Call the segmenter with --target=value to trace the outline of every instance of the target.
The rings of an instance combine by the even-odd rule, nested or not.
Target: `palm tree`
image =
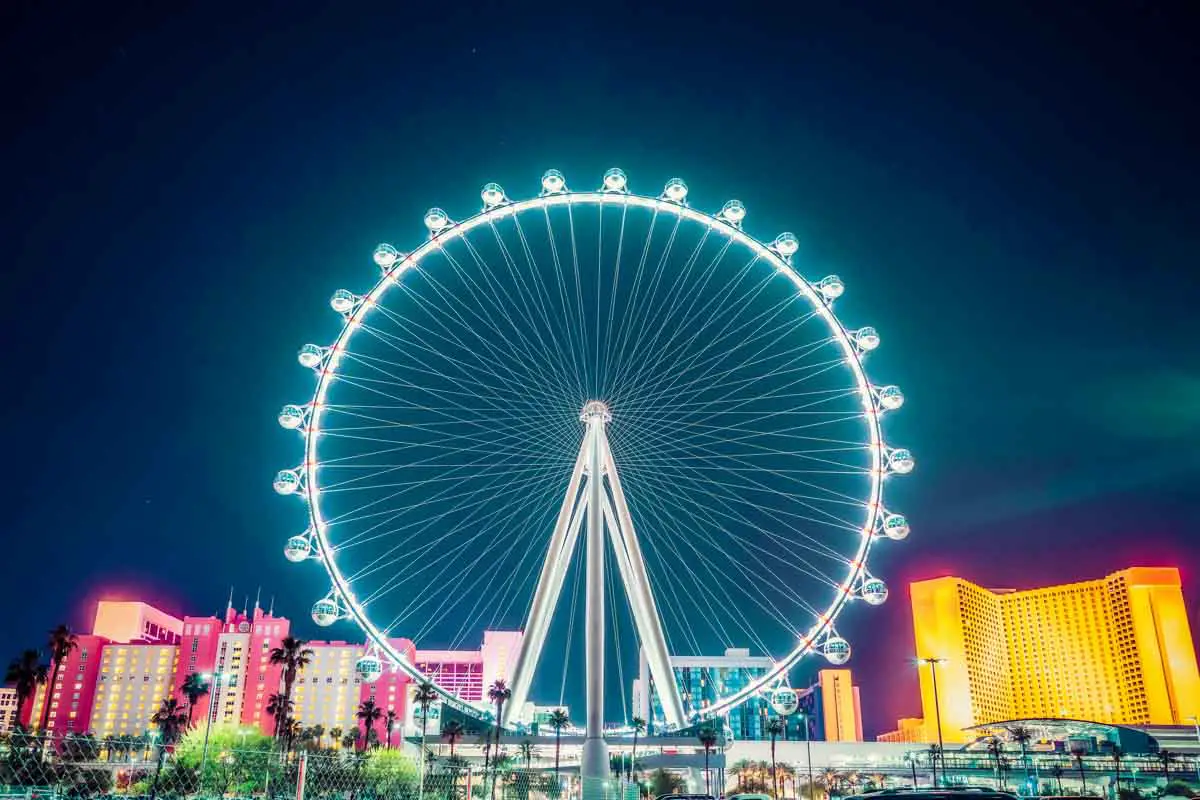
[[[1081,745],[1075,745],[1070,750],[1070,754],[1075,759],[1077,768],[1079,772],[1081,780],[1081,796],[1086,795],[1087,788],[1083,760],[1088,751],[1087,748]]]
[[[630,779],[633,779],[633,773],[636,766],[636,753],[639,735],[646,730],[647,724],[645,719],[636,716],[631,719],[631,726],[633,730],[633,738],[630,769]]]
[[[438,694],[432,683],[426,681],[421,683],[414,692],[413,699],[421,710],[422,716],[422,735],[421,750],[424,751],[425,747],[425,740],[427,733],[427,725],[429,708],[438,698]]]
[[[566,709],[559,708],[550,713],[549,724],[555,731],[555,777],[556,789],[559,785],[560,745],[562,729],[569,724],[569,718]],[[636,745],[637,728],[635,723],[635,749]],[[636,717],[634,722],[638,721]]]
[[[518,749],[527,769],[531,767],[531,763],[535,753],[535,749],[531,741],[526,739],[519,744]]]
[[[998,780],[1000,791],[1007,791],[1007,777],[1011,770],[1011,761],[1008,757],[1001,755],[998,764]]]
[[[1003,752],[1003,741],[997,736],[992,736],[987,739],[986,745],[988,754],[994,759],[997,779],[1000,790],[1003,791],[1003,779],[1001,773],[1001,759]]]
[[[51,704],[51,695],[57,682],[62,664],[77,647],[77,637],[66,624],[61,624],[49,632],[48,647],[52,669],[46,692],[46,696],[43,706],[39,729],[44,732],[48,726],[50,708]]]
[[[1115,768],[1115,777],[1114,777],[1116,797],[1120,798],[1121,784],[1121,764],[1124,754],[1123,750],[1119,745],[1115,744],[1111,747],[1110,755],[1114,762]]]
[[[22,652],[21,656],[11,662],[6,673],[5,682],[12,685],[16,693],[17,707],[16,719],[20,720],[25,707],[31,700],[36,692],[37,686],[46,682],[48,669],[41,661],[41,655],[39,651],[28,649]]]
[[[414,700],[421,709],[422,717],[420,754],[427,753],[426,742],[428,717],[431,704],[437,700],[438,695],[431,682],[425,681],[418,686],[414,694]],[[423,798],[425,779],[426,759],[422,758],[421,763],[419,790],[418,795]],[[389,749],[390,747],[390,728],[389,730]]]
[[[295,743],[303,740],[305,730],[301,722],[293,717],[289,716],[286,721],[284,733],[284,747],[287,752],[291,751]]]
[[[342,746],[347,749],[356,748],[362,737],[361,731],[359,728],[355,728],[343,734],[341,741]]]
[[[771,717],[766,724],[766,732],[770,739],[771,769],[772,797],[778,797],[779,791],[776,769],[776,745],[777,737],[784,732],[785,725],[784,721],[779,717]]]
[[[842,778],[841,774],[831,768],[827,768],[822,774],[820,781],[827,791],[829,795],[833,794],[834,789],[838,788]]]
[[[448,742],[450,749],[450,759],[455,758],[455,748],[458,741],[462,738],[465,733],[465,729],[462,723],[456,720],[451,720],[441,727],[441,737]]]
[[[389,708],[384,716],[386,735],[386,749],[392,749],[392,733],[398,716],[394,709]]]
[[[1028,787],[1030,777],[1030,762],[1028,756],[1028,745],[1033,739],[1033,733],[1031,729],[1022,725],[1014,725],[1007,730],[1012,741],[1018,743],[1021,752],[1021,756],[1025,777],[1025,782]]]
[[[501,722],[504,703],[511,697],[511,690],[503,679],[497,679],[488,690],[488,698],[496,706],[495,723],[495,739],[498,752],[499,750],[501,735]],[[493,782],[491,788],[490,797],[494,800],[497,767],[493,764]],[[486,758],[485,760],[485,779],[486,777]]]
[[[1164,749],[1158,751],[1157,758],[1163,766],[1164,779],[1169,782],[1170,778],[1170,765],[1177,760],[1177,756],[1174,752]]]
[[[166,749],[177,741],[181,733],[186,729],[187,719],[176,698],[169,697],[162,700],[159,708],[152,717],[150,721],[157,731],[157,764],[150,794],[150,800],[155,800]]]
[[[705,725],[698,730],[697,737],[704,750],[704,764],[706,787],[706,794],[711,795],[711,778],[709,766],[710,753],[717,743],[718,739],[717,731],[709,725]]]
[[[123,734],[116,737],[117,745],[124,757],[124,760],[128,763],[132,761],[134,751],[137,749],[140,743],[140,738],[130,734]]]
[[[367,737],[374,731],[375,724],[382,717],[384,712],[376,703],[373,699],[368,699],[360,704],[356,714],[357,719],[361,721]],[[370,742],[368,737],[368,746]]]
[[[269,664],[283,667],[283,697],[289,701],[291,700],[293,687],[298,674],[311,663],[314,654],[312,650],[306,647],[308,642],[289,636],[280,641],[280,646],[272,649],[269,656]],[[277,717],[276,722],[276,737],[280,730]]]
[[[200,673],[191,672],[186,677],[180,688],[181,693],[188,699],[187,718],[187,725],[189,729],[193,727],[193,710],[198,701],[210,691],[209,684]]]
[[[483,736],[483,748],[485,759],[483,773],[485,782],[490,766],[491,742],[492,731],[489,721],[489,725],[485,730]]]
[[[265,712],[274,718],[274,734],[277,739],[282,735],[286,728],[286,723],[292,714],[294,705],[290,698],[283,694],[271,694],[265,707]]]
[[[344,734],[343,729],[339,726],[330,727],[329,734],[334,748],[340,747],[342,738]]]
[[[1062,778],[1064,774],[1064,768],[1059,764],[1054,764],[1051,769],[1051,775],[1055,778],[1057,786],[1058,794],[1059,796],[1063,796]]]

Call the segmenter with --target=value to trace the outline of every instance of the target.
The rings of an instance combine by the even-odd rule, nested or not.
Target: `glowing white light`
[[[685,182],[679,178],[671,178],[664,187],[663,196],[668,200],[675,203],[683,203],[688,195],[688,188]]]
[[[883,529],[884,535],[893,540],[898,541],[905,539],[910,534],[910,528],[908,523],[906,517],[900,514],[888,514],[885,519],[883,525]]]
[[[340,314],[349,314],[354,308],[358,299],[353,293],[345,289],[338,289],[332,296],[330,300],[330,305],[333,310]]]
[[[746,210],[744,204],[738,200],[730,200],[724,205],[718,215],[728,222],[735,225],[739,225],[746,215]]]
[[[822,646],[822,653],[831,664],[838,665],[843,665],[849,661],[851,654],[851,647],[847,640],[839,636],[832,636],[826,640]]]
[[[328,598],[324,598],[313,605],[311,614],[312,618],[317,625],[324,627],[330,626],[339,619],[340,615],[339,609],[336,602]]]
[[[829,275],[822,279],[817,285],[818,290],[827,302],[834,300],[841,296],[845,290],[845,285],[838,275]]]
[[[855,332],[854,337],[856,343],[861,350],[866,351],[871,351],[877,348],[880,343],[880,337],[875,328],[868,326],[859,329]]]
[[[317,368],[321,363],[324,356],[324,350],[320,347],[314,344],[306,344],[299,350],[297,358],[300,364],[307,368]]]
[[[273,487],[276,492],[281,495],[290,495],[296,493],[301,487],[300,476],[296,470],[280,470],[276,475],[273,483]]]
[[[625,190],[627,183],[627,176],[620,168],[612,168],[605,172],[603,179],[604,190],[610,192],[620,192]]]
[[[545,194],[557,194],[563,192],[566,187],[565,178],[561,172],[557,170],[551,169],[544,174],[541,180],[542,189]]]
[[[428,210],[424,216],[424,223],[431,233],[436,233],[446,228],[451,224],[450,219],[447,213],[441,209],[436,207]]]
[[[861,588],[861,596],[869,605],[881,605],[888,599],[888,590],[886,584],[881,579],[875,578],[870,578],[864,582]]]
[[[888,464],[890,469],[894,472],[900,474],[906,474],[911,472],[915,466],[915,459],[909,450],[900,448],[890,452],[888,459]]]
[[[355,665],[356,674],[363,682],[368,684],[376,682],[382,675],[383,671],[382,661],[377,657],[369,654],[358,659]]]
[[[900,408],[904,402],[904,397],[902,392],[898,386],[893,385],[890,385],[879,388],[878,393],[879,405],[886,410],[895,410]]]
[[[305,535],[297,535],[289,538],[284,549],[284,554],[288,561],[295,562],[300,562],[309,558],[312,551],[312,546],[309,536]]]
[[[284,406],[279,413],[278,417],[278,421],[281,426],[286,429],[293,430],[298,428],[303,424],[305,416],[304,409],[297,405],[288,404]]]
[[[382,243],[375,248],[373,258],[375,262],[381,269],[386,271],[391,268],[400,257],[399,251],[392,244]]]
[[[772,246],[782,257],[789,258],[797,252],[799,247],[799,243],[798,239],[792,232],[779,233]]]
[[[485,185],[481,192],[481,197],[485,207],[489,209],[501,205],[507,201],[503,188],[497,183],[492,182]]]

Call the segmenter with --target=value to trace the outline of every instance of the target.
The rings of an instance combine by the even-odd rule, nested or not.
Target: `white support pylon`
[[[629,598],[639,642],[645,653],[668,727],[679,728],[687,722],[670,662],[661,622],[629,510],[605,431],[605,424],[611,420],[607,406],[594,400],[585,406],[580,418],[587,427],[539,580],[512,675],[512,693],[501,721],[504,725],[524,706],[582,524],[587,519],[586,586],[586,662],[587,702],[583,773],[606,777],[609,767],[603,736],[604,661],[604,525],[608,528],[623,586]],[[603,487],[606,476],[609,492]]]
[[[669,727],[680,728],[684,726],[686,718],[666,646],[665,638],[642,556],[625,499],[609,453],[609,481],[616,507],[615,513],[611,503],[605,497],[605,509],[621,575],[629,600],[639,641],[646,656],[651,676],[662,706],[666,723]]]
[[[584,512],[586,497],[578,497],[587,462],[587,448],[582,446],[569,481],[567,492],[551,537],[549,548],[539,579],[512,674],[511,697],[504,705],[501,725],[507,725],[513,714],[524,707],[532,678],[537,666],[553,612],[559,598],[567,569],[578,535]]]
[[[587,517],[585,601],[585,737],[582,748],[580,772],[582,800],[607,797],[603,787],[610,773],[609,755],[604,735],[605,646],[605,545],[603,508],[606,500],[603,481],[604,461],[604,425],[610,419],[608,410],[602,403],[592,402],[585,406],[582,417],[587,425],[588,474],[586,487]]]

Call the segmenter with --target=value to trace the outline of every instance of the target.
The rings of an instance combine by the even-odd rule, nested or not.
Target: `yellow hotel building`
[[[954,576],[914,583],[910,587],[917,659],[944,659],[934,667],[924,663],[919,666],[925,741],[937,740],[932,668],[936,668],[942,737],[949,743],[976,738],[964,729],[983,724],[1025,718],[1071,718],[1114,724],[1187,724],[1200,713],[1200,675],[1177,568],[1134,567],[1095,580],[1021,591],[986,589]],[[908,720],[908,735],[914,735],[916,720]]]

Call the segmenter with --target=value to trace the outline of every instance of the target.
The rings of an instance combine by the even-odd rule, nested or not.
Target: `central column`
[[[604,449],[602,443],[605,423],[611,419],[607,407],[598,400],[586,404],[580,418],[586,422],[589,444],[587,486],[586,587],[585,603],[586,631],[585,647],[586,707],[585,737],[581,761],[581,780],[584,800],[605,797],[604,784],[610,772],[608,753],[604,737],[605,623],[605,554],[603,466]]]

